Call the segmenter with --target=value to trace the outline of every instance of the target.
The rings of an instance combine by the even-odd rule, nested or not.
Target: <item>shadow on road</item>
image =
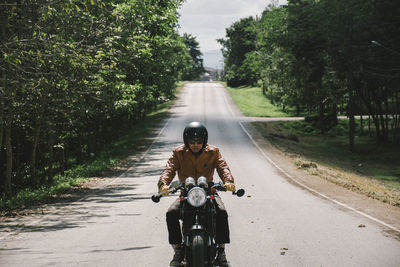
[[[0,223],[0,233],[19,232],[48,232],[68,229],[80,227],[85,227],[89,224],[95,223],[100,218],[110,217],[108,211],[112,208],[111,203],[130,202],[140,200],[149,199],[150,196],[135,193],[136,184],[129,185],[125,184],[114,184],[102,189],[94,189],[86,190],[79,200],[72,199],[71,202],[65,200],[61,203],[57,203],[41,206],[35,210],[40,213],[33,214],[32,218],[29,216],[17,216],[14,218],[2,219]],[[119,216],[139,216],[142,214],[119,214]]]
[[[143,215],[139,213],[131,214],[110,214],[109,211],[114,209],[116,203],[126,203],[150,199],[152,192],[145,194],[138,193],[137,188],[145,184],[154,177],[154,185],[156,185],[157,177],[162,171],[166,161],[166,152],[171,150],[177,144],[172,142],[154,142],[150,150],[139,155],[132,156],[130,159],[126,159],[119,167],[119,171],[114,176],[98,178],[98,181],[94,184],[96,187],[91,186],[82,188],[78,187],[54,199],[49,203],[27,210],[22,213],[13,215],[15,217],[6,217],[0,218],[0,240],[4,236],[27,232],[46,232],[57,231],[74,228],[87,227],[88,225],[98,223],[99,219],[114,216],[139,216]]]
[[[98,250],[94,250],[87,252],[90,253],[95,253],[112,252],[116,252],[131,251],[142,250],[152,248],[152,246],[145,246],[143,247],[135,247],[120,249],[112,249]]]

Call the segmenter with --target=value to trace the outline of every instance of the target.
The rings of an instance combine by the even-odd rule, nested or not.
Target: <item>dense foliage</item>
[[[72,163],[79,163],[93,156],[114,137],[140,119],[157,104],[172,96],[175,82],[179,79],[191,60],[183,38],[178,35],[176,29],[178,17],[177,10],[182,0],[73,0],[67,1],[31,0],[3,1],[0,5],[0,69],[0,177],[1,181],[0,192],[10,193],[14,189],[53,181],[54,173],[65,171]]]
[[[199,80],[204,73],[205,71],[203,64],[203,60],[201,50],[200,52],[199,44],[194,36],[185,33],[183,36],[183,40],[188,50],[190,57],[191,55],[191,60],[186,69],[183,73],[182,78],[184,80],[190,81]]]
[[[222,41],[226,67],[228,71],[226,79],[233,86],[254,84],[255,79],[260,82],[264,93],[272,102],[282,106],[284,110],[289,107],[296,110],[298,114],[306,114],[314,116],[315,124],[323,131],[337,123],[337,113],[346,112],[350,119],[349,136],[350,149],[354,148],[354,115],[368,115],[373,123],[377,140],[382,141],[399,141],[400,121],[400,14],[400,2],[387,0],[289,0],[287,6],[276,7],[270,6],[256,19],[250,18],[240,20],[227,29],[226,39]],[[242,46],[257,36],[252,46]],[[232,82],[232,77],[240,77],[240,83]]]
[[[254,28],[255,24],[255,21],[251,16],[234,23],[230,28],[226,29],[226,33],[227,39],[218,39],[218,42],[224,46],[222,52],[225,59],[225,68],[226,78],[228,86],[238,87],[237,86],[256,83],[257,79],[254,74],[255,73],[248,68],[251,64],[249,57],[256,47],[256,32]]]

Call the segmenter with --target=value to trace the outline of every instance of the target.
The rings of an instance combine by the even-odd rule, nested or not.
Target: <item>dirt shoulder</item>
[[[242,122],[243,126],[248,130],[254,140],[263,151],[283,172],[288,181],[309,191],[319,197],[335,202],[342,208],[351,212],[357,212],[377,223],[382,226],[384,230],[400,238],[400,207],[396,206],[399,198],[398,191],[392,191],[388,189],[376,182],[368,180],[362,177],[357,175],[318,164],[313,163],[306,159],[296,155],[282,151],[275,146],[248,122]]]

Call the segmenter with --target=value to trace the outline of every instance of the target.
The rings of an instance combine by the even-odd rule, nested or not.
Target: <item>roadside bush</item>
[[[342,124],[344,123],[341,123],[330,129],[327,133],[330,136],[342,136],[347,135],[348,127],[345,127],[347,126]]]
[[[299,142],[299,137],[298,139],[297,135],[293,134],[289,134],[287,137],[288,139],[296,142]]]
[[[338,122],[337,115],[333,113],[329,113],[327,114],[323,114],[322,116],[318,115],[314,115],[308,116],[305,117],[305,122],[310,123],[314,126],[313,127],[317,128],[322,131],[330,130],[331,129],[338,124]]]
[[[314,127],[310,124],[306,124],[303,129],[305,133],[307,133],[311,134],[315,132],[315,131]]]

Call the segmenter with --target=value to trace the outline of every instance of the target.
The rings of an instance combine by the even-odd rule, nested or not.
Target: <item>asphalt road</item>
[[[0,266],[124,266],[147,267],[167,266],[172,257],[172,250],[168,244],[165,220],[165,212],[176,196],[164,197],[157,205],[150,200],[150,196],[155,193],[157,180],[174,146],[181,144],[183,127],[190,121],[198,120],[204,123],[209,131],[209,143],[219,146],[233,173],[237,187],[246,189],[246,196],[238,198],[228,193],[221,193],[230,217],[231,243],[227,247],[227,257],[233,267],[262,266],[400,266],[400,242],[395,235],[388,234],[386,227],[366,217],[299,187],[289,181],[265,156],[255,145],[245,131],[247,123],[239,123],[241,119],[224,88],[216,83],[189,83],[182,91],[171,116],[165,123],[148,150],[136,156],[137,160],[126,172],[117,178],[112,178],[88,195],[71,204],[60,203],[44,207],[43,213],[15,218],[2,218],[0,225]]]

